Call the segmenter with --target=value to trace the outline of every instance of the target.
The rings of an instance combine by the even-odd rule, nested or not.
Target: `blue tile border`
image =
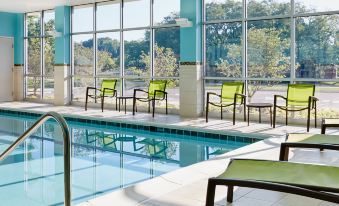
[[[205,138],[217,140],[238,142],[245,143],[254,143],[263,140],[264,138],[247,137],[235,135],[230,135],[222,133],[218,133],[218,131],[212,132],[207,132],[190,130],[176,129],[163,127],[153,126],[149,126],[136,124],[117,122],[113,122],[105,120],[94,120],[64,116],[67,122],[74,123],[79,123],[88,124],[91,126],[96,126],[101,125],[99,126],[116,127],[126,129],[133,129],[139,132],[161,133],[179,136],[191,136],[192,139],[201,138]],[[10,115],[14,115],[20,117],[31,117],[38,118],[42,116],[42,114],[35,113],[31,112],[0,109],[0,114]]]

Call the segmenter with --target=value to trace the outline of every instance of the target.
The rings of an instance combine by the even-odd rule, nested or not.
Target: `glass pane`
[[[44,99],[54,99],[54,78],[44,78]]]
[[[149,59],[150,53],[150,46],[149,37],[150,33],[149,30],[136,30],[134,31],[128,31],[124,32],[125,54],[125,75],[148,76],[150,75],[149,65],[150,65]]]
[[[281,20],[249,21],[248,26],[248,76],[253,78],[285,78],[290,76],[290,19],[283,19]]]
[[[54,32],[55,28],[55,12],[53,11],[45,11],[44,14],[43,23],[44,21],[44,32],[46,35],[50,35],[53,30]]]
[[[97,30],[102,30],[119,29],[120,27],[120,2],[112,2],[107,3],[101,3],[97,5],[97,9],[96,13],[97,17],[96,16],[97,25],[96,23]]]
[[[281,95],[286,97],[287,93],[288,82],[274,81],[248,81],[248,88],[247,92],[248,98],[248,102],[255,103],[272,103],[273,105],[274,99],[274,95]],[[282,100],[280,97],[278,104],[283,105],[284,105],[284,101],[280,101]]]
[[[94,78],[77,77],[75,76],[73,80],[73,86],[72,95],[73,101],[79,101],[84,102],[86,97],[86,91],[87,87],[94,87]]]
[[[97,46],[98,50],[97,55],[98,60],[97,65],[97,71],[98,75],[107,75],[120,76],[120,34],[121,33],[118,32],[114,33],[98,33],[97,36]]]
[[[26,80],[26,97],[29,98],[33,98],[40,99],[41,97],[41,77],[27,77]]]
[[[179,76],[179,70],[180,48],[180,28],[165,28],[163,29],[156,29],[154,33],[155,34],[154,57],[154,76],[168,77]]]
[[[223,24],[213,24],[207,25],[206,30],[206,76],[235,77],[242,77],[242,40],[241,42],[242,28],[241,23],[225,23]]]
[[[153,17],[154,25],[158,25],[171,24],[175,23],[175,19],[180,17],[180,0],[154,0],[153,7],[153,11],[154,19]]]
[[[320,99],[320,100],[317,105],[319,117],[322,118],[337,118],[339,115],[339,103],[338,99],[339,93],[339,83],[333,82],[325,82],[321,83],[317,83],[316,88],[315,96]]]
[[[53,38],[45,38],[44,41],[45,41],[44,48],[44,75],[53,76],[54,74],[54,63],[55,45],[55,39]]]
[[[27,73],[29,74],[33,74],[40,75],[41,73],[41,39],[39,38],[28,38],[27,41]]]
[[[32,36],[36,37],[41,36],[41,14],[39,13],[28,13],[26,16],[27,34],[27,36]]]
[[[331,15],[327,16],[308,17],[296,18],[296,78],[334,79],[338,78],[338,68],[339,63],[338,54],[338,47],[339,43],[338,38],[339,26],[339,15]]]
[[[334,11],[339,10],[339,1],[337,0],[325,0],[327,1],[319,0],[295,0],[295,7],[296,13],[308,13],[319,12]]]
[[[140,89],[148,91],[149,80],[141,79],[125,79],[124,82],[124,96],[133,96],[134,92],[134,89]],[[143,96],[141,95],[145,95],[141,93],[139,94],[138,92],[138,96]],[[132,104],[132,103],[133,102],[129,103]]]
[[[171,79],[169,80],[167,80],[166,92],[168,93],[168,108],[174,108],[179,109],[180,92],[179,91],[179,80]],[[165,101],[158,101],[160,102],[156,102],[156,107],[165,108],[166,106]]]
[[[85,35],[73,35],[72,38],[73,42],[73,46],[74,70],[74,74],[77,75],[93,75],[94,73],[93,69],[94,67],[94,60],[93,39],[93,35],[87,34],[83,34]]]
[[[78,32],[93,31],[93,5],[88,5],[84,6],[81,6],[73,7],[72,22],[72,32]]]
[[[124,23],[123,21],[124,28],[141,27],[145,27],[150,25],[150,1],[148,0],[135,0],[133,1],[125,1],[124,4]]]
[[[248,0],[248,16],[251,17],[267,16],[282,15],[286,15],[290,14],[291,9],[290,0],[269,0],[271,1],[263,0]]]
[[[242,18],[242,10],[243,5],[242,0],[205,0],[205,5],[206,17],[206,21],[213,20],[237,19]]]

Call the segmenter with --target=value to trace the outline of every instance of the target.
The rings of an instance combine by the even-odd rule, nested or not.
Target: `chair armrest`
[[[117,90],[109,88],[104,88],[103,91],[103,97],[105,94],[106,90],[109,90],[115,92],[113,93],[113,97],[117,94]]]
[[[144,90],[140,89],[134,89],[133,98],[137,97],[136,96],[136,93],[139,92],[143,92],[147,94],[148,94],[148,92]]]
[[[154,97],[152,98],[156,99],[156,93],[163,93],[164,95],[164,96],[163,100],[168,93],[164,91],[159,90],[155,90],[154,93]]]
[[[287,101],[287,98],[281,95],[274,95],[274,106],[278,105],[277,104],[277,102],[278,98],[285,99],[283,100]]]
[[[213,92],[207,92],[207,96],[208,96],[212,95],[217,96],[221,98],[221,95],[218,94]]]
[[[239,96],[243,98],[246,98],[248,96],[243,94],[237,93],[235,93],[235,96]]]
[[[311,100],[315,101],[319,101],[320,100],[316,97],[312,96],[310,96]]]
[[[238,95],[241,99],[241,104],[244,104],[246,102],[246,98],[247,96],[243,94],[237,93],[235,93],[234,98],[234,102],[236,105]]]
[[[93,87],[87,87],[86,90],[86,97],[88,94],[90,89],[91,90],[96,90],[101,92],[101,90],[97,88]]]

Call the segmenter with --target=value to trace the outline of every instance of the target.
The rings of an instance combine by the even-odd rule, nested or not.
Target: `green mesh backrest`
[[[117,80],[113,79],[104,79],[103,81],[102,79],[101,90],[101,94],[103,94],[104,87],[105,88],[107,88],[115,90],[116,86]],[[114,93],[114,91],[110,90],[105,90],[105,95],[113,95]]]
[[[308,101],[310,96],[314,96],[315,88],[316,87],[312,84],[290,84],[288,85],[287,104],[289,106],[306,106],[308,105]]]
[[[235,93],[242,94],[243,94],[244,90],[244,83],[242,82],[224,82],[222,86],[221,97],[221,101],[224,102],[232,102],[234,101],[234,97]],[[238,97],[237,100],[238,103],[241,103],[242,99],[243,98]]]
[[[163,80],[154,80],[150,81],[150,84],[148,90],[148,97],[153,99],[154,95],[155,90],[164,91],[165,93],[166,88],[166,84],[167,82]],[[157,92],[156,95],[157,98],[164,98],[164,93]]]

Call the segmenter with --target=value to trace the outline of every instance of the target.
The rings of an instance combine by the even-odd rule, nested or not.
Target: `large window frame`
[[[71,25],[71,77],[72,81],[71,86],[71,101],[75,103],[74,96],[74,81],[76,77],[83,78],[93,78],[94,82],[92,86],[98,86],[99,79],[106,78],[111,78],[118,79],[120,88],[117,88],[119,95],[121,96],[125,95],[125,85],[126,81],[130,81],[139,80],[146,81],[154,79],[173,80],[178,81],[180,76],[169,77],[157,76],[154,74],[155,50],[154,52],[155,40],[155,33],[157,29],[174,28],[181,29],[178,25],[174,23],[166,24],[159,24],[155,25],[153,22],[154,16],[153,14],[154,0],[150,0],[150,13],[149,26],[141,27],[125,28],[123,27],[124,17],[124,1],[118,1],[120,5],[120,29],[97,30],[96,14],[98,5],[111,2],[113,3],[117,1],[112,1],[99,2],[87,4],[72,6]],[[143,31],[149,31],[150,35],[149,48],[150,48],[149,52],[151,60],[150,70],[150,74],[146,76],[126,75],[125,60],[125,45],[124,32],[135,31]],[[99,69],[97,63],[98,58],[97,53],[98,53],[97,36],[106,33],[120,33],[120,57],[119,55],[120,63],[120,72],[119,76],[109,75],[99,75],[100,67]],[[84,76],[75,74],[74,71],[74,59],[73,37],[76,35],[80,35],[83,34],[93,35],[93,39],[94,61],[93,76],[88,75]],[[91,5],[93,9],[93,30],[84,32],[73,32],[73,12],[76,7],[86,6],[87,5]]]
[[[52,74],[46,74],[45,55],[45,51],[46,39],[49,38],[55,38],[55,37],[45,31],[45,13],[46,13],[50,12],[55,13],[54,9],[50,9],[46,10],[38,11],[26,13],[24,17],[24,49],[25,53],[24,58],[24,99],[26,99],[36,101],[43,101],[52,102],[54,98],[52,98],[46,99],[47,95],[45,95],[45,83],[46,79],[54,79],[54,75]],[[40,43],[40,74],[29,74],[28,69],[28,61],[29,57],[28,52],[28,40],[32,38],[34,38],[39,39]],[[38,36],[32,36],[28,35],[27,20],[27,16],[31,14],[39,14],[40,16],[40,21],[39,19],[40,27],[40,31]],[[39,78],[40,84],[40,90],[38,96],[40,98],[30,98],[28,95],[28,78]],[[54,96],[54,91],[53,94]]]
[[[337,15],[339,14],[338,10],[334,11],[320,12],[312,12],[298,13],[294,10],[296,9],[295,0],[289,0],[290,6],[289,13],[282,15],[275,15],[255,17],[248,17],[248,8],[249,0],[242,0],[242,18],[232,19],[227,19],[207,20],[206,15],[206,0],[202,0],[203,6],[202,12],[203,14],[203,43],[202,41],[203,49],[202,54],[203,62],[204,95],[208,91],[208,82],[236,81],[241,81],[245,82],[246,93],[249,94],[249,84],[254,81],[271,82],[279,82],[283,84],[290,83],[305,82],[312,82],[317,84],[321,84],[325,82],[339,83],[339,78],[326,79],[316,78],[298,78],[296,74],[297,67],[296,34],[296,23],[298,18]],[[280,78],[259,78],[249,77],[248,46],[248,22],[253,21],[259,21],[262,20],[286,20],[290,22],[290,38],[289,42],[290,48],[290,73],[288,77]],[[241,77],[229,77],[207,76],[208,69],[207,52],[207,40],[206,29],[209,25],[218,24],[226,24],[228,23],[241,23],[242,29],[241,39],[243,40],[241,49],[242,71]],[[205,95],[202,96],[205,98]]]
[[[249,81],[271,81],[288,82],[292,83],[297,82],[315,82],[319,83],[324,82],[339,82],[339,79],[328,79],[306,78],[297,78],[296,75],[296,19],[302,17],[310,17],[339,14],[339,11],[318,12],[308,13],[299,13],[295,12],[295,4],[294,0],[290,0],[290,10],[289,14],[284,15],[280,15],[255,17],[248,17],[247,8],[248,4],[248,0],[242,0],[242,18],[221,20],[206,20],[206,7],[205,0],[203,0],[203,55],[204,75],[203,80],[236,81],[244,81],[247,85]],[[282,19],[289,20],[290,22],[290,76],[283,78],[256,78],[248,77],[248,56],[247,52],[248,45],[247,30],[249,21],[270,20],[280,20]],[[242,34],[241,38],[243,39],[242,50],[242,76],[238,78],[228,77],[216,77],[206,76],[207,72],[206,43],[206,29],[208,25],[217,24],[222,24],[224,23],[241,23],[242,27]]]

